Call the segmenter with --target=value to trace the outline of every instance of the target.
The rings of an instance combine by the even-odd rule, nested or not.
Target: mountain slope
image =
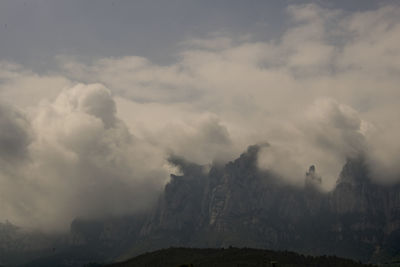
[[[125,262],[108,265],[110,267],[141,267],[145,266],[160,267],[192,266],[201,267],[217,266],[222,267],[245,266],[249,267],[264,266],[279,266],[283,267],[296,266],[300,267],[319,266],[323,266],[327,267],[332,266],[354,267],[368,266],[347,259],[343,259],[331,256],[321,256],[317,257],[305,256],[290,252],[279,252],[246,248],[212,249],[174,248],[161,250],[141,255]]]

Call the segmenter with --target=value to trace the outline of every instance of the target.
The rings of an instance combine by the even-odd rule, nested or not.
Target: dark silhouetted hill
[[[296,253],[284,251],[280,252],[265,250],[245,248],[211,249],[177,248],[169,248],[141,255],[124,262],[107,265],[107,267],[173,267],[185,266],[202,267],[210,267],[214,266],[223,267],[235,267],[239,266],[254,267],[268,266],[285,267],[296,266],[300,267],[321,266],[327,267],[332,266],[353,267],[364,266],[368,266],[351,260],[339,258],[334,256],[320,256],[316,257],[308,256],[304,256]]]

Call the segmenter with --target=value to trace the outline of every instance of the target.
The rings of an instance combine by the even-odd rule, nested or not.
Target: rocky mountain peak
[[[346,161],[345,165],[344,165],[337,181],[337,185],[344,184],[348,184],[354,186],[370,183],[370,177],[368,167],[363,156],[357,156],[359,157],[352,158],[348,158]]]
[[[315,165],[311,165],[309,168],[308,172],[306,172],[305,185],[306,188],[309,188],[320,189],[322,183],[322,179],[316,172],[316,170]]]
[[[190,246],[247,246],[277,249],[288,249],[313,254],[334,253],[338,255],[365,260],[371,258],[377,245],[384,245],[384,240],[390,237],[384,232],[386,225],[391,225],[391,232],[396,232],[394,225],[398,225],[398,216],[385,216],[384,209],[387,214],[394,214],[393,209],[398,206],[393,188],[383,188],[370,182],[368,167],[362,157],[348,159],[341,172],[335,189],[328,193],[318,190],[322,179],[314,165],[310,166],[305,175],[305,187],[302,188],[279,182],[279,178],[268,172],[260,171],[257,166],[257,158],[262,145],[255,145],[250,147],[235,160],[223,165],[213,165],[208,173],[202,172],[202,166],[191,163],[177,157],[172,161],[183,169],[183,176],[172,176],[171,182],[167,185],[156,212],[144,229],[142,237],[146,242]],[[157,236],[157,241],[152,240]],[[400,252],[400,248],[394,250]]]

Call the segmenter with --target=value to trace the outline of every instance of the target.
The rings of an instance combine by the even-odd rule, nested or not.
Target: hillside
[[[295,266],[303,267],[316,266],[322,266],[326,267],[333,266],[351,267],[356,266],[373,266],[371,265],[364,265],[351,260],[330,256],[317,256],[319,257],[306,256],[291,252],[284,251],[278,252],[267,250],[245,248],[211,249],[177,248],[170,248],[141,255],[124,262],[107,265],[107,267],[142,267],[146,266],[159,267],[170,267],[185,266],[202,267],[209,267],[214,266],[223,267],[244,266],[248,267],[265,266],[280,266],[284,267]]]

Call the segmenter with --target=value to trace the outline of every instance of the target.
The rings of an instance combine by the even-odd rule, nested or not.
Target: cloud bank
[[[169,154],[179,155],[187,160],[201,164],[228,161],[238,156],[250,144],[269,142],[259,155],[259,168],[273,170],[286,181],[303,185],[306,171],[314,164],[326,190],[332,189],[342,166],[347,158],[365,154],[376,182],[388,183],[400,180],[400,144],[397,139],[400,134],[400,123],[398,119],[400,95],[400,5],[383,6],[376,10],[354,13],[323,8],[313,4],[289,6],[287,10],[288,28],[279,38],[265,42],[255,42],[251,35],[243,36],[212,34],[210,38],[189,40],[182,45],[182,50],[177,61],[168,65],[160,65],[141,57],[103,58],[89,64],[65,57],[59,57],[60,70],[44,75],[39,75],[18,65],[3,62],[0,66],[0,96],[7,102],[0,105],[0,145],[1,219],[8,219],[19,224],[29,221],[40,227],[64,228],[75,216],[103,216],[135,212],[150,206],[168,178],[168,167],[165,160]]]
[[[21,112],[7,105],[0,105],[2,133],[0,137],[1,165],[9,168],[1,172],[1,200],[2,210],[1,217],[19,225],[53,231],[67,229],[71,220],[76,217],[91,218],[100,218],[104,216],[116,216],[148,209],[154,201],[168,175],[163,167],[164,163],[164,156],[150,146],[143,143],[132,135],[124,123],[116,117],[116,106],[109,90],[99,84],[84,85],[79,83],[71,88],[61,91],[54,101],[42,104],[36,107],[35,114],[30,120]]]

